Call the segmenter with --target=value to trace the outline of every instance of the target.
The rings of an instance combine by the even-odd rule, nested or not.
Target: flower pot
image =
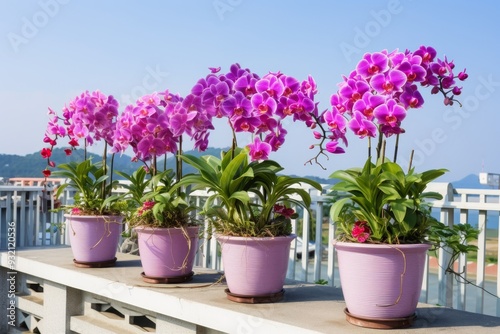
[[[144,272],[143,279],[151,283],[177,283],[186,281],[193,276],[192,270],[196,253],[198,246],[198,237],[199,227],[197,226],[182,228],[158,228],[141,226],[134,228],[138,235],[138,242],[140,258]]]
[[[427,244],[407,244],[397,245],[336,242],[334,246],[337,251],[341,284],[348,312],[348,320],[350,315],[359,320],[365,318],[369,320],[376,319],[383,319],[393,323],[397,319],[409,318],[413,316],[420,296],[427,249],[431,246]]]
[[[119,239],[122,231],[122,216],[88,216],[70,215],[65,215],[75,265],[81,267],[105,267],[114,265],[116,259],[115,255],[118,248]]]
[[[290,246],[291,241],[297,236],[291,234],[290,236],[272,237],[254,238],[227,236],[217,236],[217,240],[221,246],[222,258],[224,268],[224,272],[228,287],[228,298],[234,301],[245,302],[268,302],[277,301],[281,298],[288,265]]]

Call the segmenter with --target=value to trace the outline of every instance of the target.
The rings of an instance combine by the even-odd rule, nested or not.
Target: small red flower
[[[41,156],[45,159],[47,159],[51,157],[52,151],[50,148],[43,148],[41,151]]]
[[[279,204],[275,204],[274,206],[274,210],[276,213],[280,213],[280,210],[281,212],[284,208],[284,206]]]
[[[154,201],[147,201],[143,203],[143,207],[142,208],[144,211],[152,209],[154,207],[155,203]]]
[[[280,213],[287,218],[291,218],[291,216],[295,214],[295,211],[291,208],[286,208]]]
[[[67,156],[70,156],[72,154],[72,150],[70,149],[65,149],[64,151]]]
[[[362,243],[369,239],[371,232],[371,231],[366,221],[356,221],[352,230],[352,236]]]
[[[279,214],[285,217],[285,218],[289,218],[296,212],[291,208],[287,208],[286,206],[278,204],[276,204],[275,203],[274,208],[275,213]]]
[[[78,141],[74,138],[73,138],[69,141],[69,145],[73,147],[78,146],[79,146]]]
[[[47,169],[43,170],[42,172],[45,178],[46,177],[50,177],[51,175],[51,171]]]

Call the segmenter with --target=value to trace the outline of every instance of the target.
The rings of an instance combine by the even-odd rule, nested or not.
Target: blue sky
[[[484,171],[500,173],[500,155],[497,148],[500,139],[498,102],[500,98],[500,46],[498,35],[500,28],[500,2],[388,0],[356,1],[274,1],[252,0],[146,1],[103,1],[49,0],[27,1],[0,0],[0,102],[2,106],[2,128],[0,132],[0,153],[26,155],[40,150],[47,117],[47,106],[59,111],[69,100],[84,90],[98,90],[116,96],[123,107],[144,93],[168,90],[185,95],[197,80],[208,73],[208,67],[221,66],[225,72],[234,61],[260,74],[278,70],[301,79],[311,75],[316,79],[319,91],[317,98],[320,110],[329,109],[329,100],[343,74],[348,74],[366,51],[417,49],[421,45],[430,45],[437,49],[439,55],[453,59],[458,69],[466,68],[470,78],[463,83],[462,108],[443,106],[441,98],[425,94],[426,103],[422,109],[412,110],[403,124],[406,130],[400,141],[399,162],[404,163],[409,157],[411,149],[415,149],[414,164],[418,170],[433,168],[446,168],[451,171],[440,180],[451,181]],[[323,160],[324,170],[316,165],[303,165],[314,154],[308,148],[315,141],[310,131],[301,124],[286,124],[289,134],[282,150],[270,156],[282,164],[290,174],[327,176],[335,170],[362,165],[366,158],[366,142],[351,136],[346,155],[330,155],[329,161]],[[211,135],[210,147],[227,147],[230,143],[227,130],[218,130]],[[249,140],[242,137],[240,144]]]

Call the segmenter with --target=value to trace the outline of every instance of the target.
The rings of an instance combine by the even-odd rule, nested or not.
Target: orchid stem
[[[233,126],[229,120],[229,124],[232,132],[232,144],[231,155],[231,159],[234,159],[235,155],[235,151],[237,147],[237,143],[236,134]]]
[[[397,159],[398,150],[399,146],[399,134],[397,134],[396,137],[395,149],[393,162],[396,163]]]
[[[371,137],[368,137],[368,158],[370,161],[372,157],[371,152]]]
[[[379,159],[381,155],[381,151],[383,143],[383,136],[381,132],[379,134],[377,146],[376,151],[377,149],[377,160]]]
[[[385,156],[386,144],[386,140],[384,140],[382,146],[381,159],[381,163],[383,164],[385,160]]]
[[[153,155],[152,162],[151,171],[150,169],[151,176],[155,176],[157,173],[157,159],[156,155]]]
[[[176,166],[176,179],[177,183],[181,181],[182,175],[182,161],[181,157],[182,153],[182,136],[180,136],[179,139],[179,147],[177,152],[175,156]],[[178,188],[177,191],[177,193],[180,197],[181,195],[181,188]]]
[[[88,140],[84,139],[84,160],[87,160],[87,141]]]
[[[105,142],[103,151],[102,162],[102,168],[104,173],[102,174],[106,175],[107,173],[107,142]],[[106,197],[107,196],[106,191],[106,186],[107,182],[105,181],[102,185],[102,196],[103,196],[102,200],[104,200]],[[112,182],[111,179],[110,182]]]
[[[410,159],[409,164],[408,171],[409,173],[412,167],[412,163],[414,154],[414,150],[411,151]]]

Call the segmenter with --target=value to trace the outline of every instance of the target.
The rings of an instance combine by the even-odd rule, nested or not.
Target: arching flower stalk
[[[349,128],[359,139],[368,138],[368,156],[371,157],[371,138],[377,138],[376,153],[376,159],[382,158],[381,151],[384,139],[395,135],[394,163],[397,158],[400,134],[405,132],[402,123],[410,109],[421,108],[424,104],[424,100],[420,91],[421,87],[430,88],[431,94],[442,93],[444,105],[451,106],[456,102],[461,105],[456,96],[460,95],[462,88],[457,86],[458,81],[464,81],[468,76],[465,69],[456,76],[453,72],[455,65],[444,56],[444,61],[438,58],[435,48],[422,46],[418,50],[401,52],[397,50],[390,52],[384,50],[380,52],[366,53],[352,72],[339,83],[338,91],[332,95],[330,100],[331,108],[323,112],[320,117],[315,118],[316,124],[320,132],[314,132],[315,139],[321,139],[320,143],[311,146],[319,146],[319,151],[316,156],[305,163],[318,162],[318,157],[323,155],[325,151],[335,154],[340,154],[346,151],[339,146],[343,143],[347,147],[346,135]]]

